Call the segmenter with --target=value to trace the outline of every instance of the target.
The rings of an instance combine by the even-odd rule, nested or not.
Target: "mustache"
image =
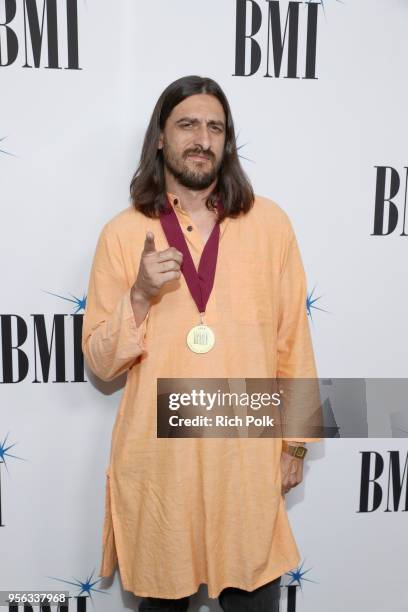
[[[200,155],[209,159],[213,161],[215,160],[215,156],[213,152],[209,150],[204,150],[202,146],[197,146],[197,147],[189,149],[187,149],[184,153],[183,157],[186,159],[189,155]]]

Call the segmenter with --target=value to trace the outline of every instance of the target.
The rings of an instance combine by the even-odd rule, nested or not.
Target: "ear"
[[[158,149],[162,149],[163,147],[163,132],[160,132],[160,134],[158,144]]]

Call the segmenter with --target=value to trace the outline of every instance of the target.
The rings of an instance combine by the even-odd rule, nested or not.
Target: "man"
[[[223,610],[278,611],[281,575],[297,566],[300,559],[286,513],[284,495],[302,480],[303,461],[300,446],[313,438],[290,439],[268,438],[156,438],[157,378],[316,378],[316,371],[306,311],[306,289],[305,276],[294,232],[286,213],[274,202],[255,196],[238,160],[233,121],[228,102],[217,82],[192,75],[171,83],[159,98],[146,133],[140,163],[131,183],[132,204],[105,225],[99,238],[91,272],[83,332],[83,351],[90,368],[101,378],[108,381],[127,371],[127,380],[113,432],[110,462],[106,475],[106,499],[101,576],[109,577],[118,563],[123,587],[144,598],[139,609],[187,610],[189,596],[197,591],[201,583],[207,584],[210,598],[218,597]]]

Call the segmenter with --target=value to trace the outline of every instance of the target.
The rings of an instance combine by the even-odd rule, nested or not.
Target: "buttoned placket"
[[[205,245],[204,241],[194,222],[191,218],[187,211],[183,209],[182,205],[179,198],[172,194],[168,194],[169,200],[172,205],[173,209],[176,213],[183,232],[184,236],[201,255]],[[220,224],[220,241],[224,232],[230,217],[226,217]]]
[[[180,201],[178,197],[173,197],[172,202],[174,211],[175,211],[186,241],[191,243],[192,247],[201,255],[205,245],[201,235],[193,221],[187,211],[183,209]]]

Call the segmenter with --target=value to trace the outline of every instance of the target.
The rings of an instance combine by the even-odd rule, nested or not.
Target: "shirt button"
[[[187,230],[191,232],[193,229],[193,228],[190,224],[188,227],[187,225]]]

